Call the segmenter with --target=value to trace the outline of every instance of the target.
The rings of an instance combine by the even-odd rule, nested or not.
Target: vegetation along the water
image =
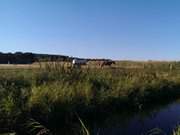
[[[137,112],[140,110],[144,110],[156,104],[167,103],[175,100],[180,97],[180,62],[138,62],[140,63],[132,62],[116,62],[119,68],[115,67],[101,68],[79,68],[68,67],[50,63],[42,68],[30,69],[20,69],[0,70],[0,129],[1,133],[14,132],[19,135],[38,135],[51,134],[55,135],[60,133],[70,135],[91,134],[91,125],[85,124],[89,121],[97,120],[102,121],[104,116],[108,116],[115,112],[127,112],[125,111]],[[179,135],[179,128],[175,128],[173,135]]]

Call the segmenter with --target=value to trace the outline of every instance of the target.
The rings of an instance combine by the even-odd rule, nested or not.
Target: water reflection
[[[94,135],[98,135],[97,134],[98,131],[99,135],[141,135],[154,128],[159,128],[161,129],[168,134],[170,134],[175,127],[180,121],[180,103],[178,100],[177,102],[169,104],[170,105],[157,106],[150,109],[145,109],[135,113],[133,112],[123,112],[106,117],[103,122],[99,122],[95,121],[92,127],[92,131]]]

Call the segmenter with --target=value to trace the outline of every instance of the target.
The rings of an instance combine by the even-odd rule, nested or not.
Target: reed
[[[180,92],[180,64],[176,62],[170,63],[135,63],[125,62],[123,63],[119,63],[119,67],[111,68],[74,68],[70,66],[65,66],[58,63],[48,63],[40,69],[24,70],[17,69],[13,70],[0,70],[0,115],[6,117],[2,119],[8,123],[7,126],[12,128],[17,124],[15,117],[17,118],[23,114],[25,114],[35,119],[44,125],[47,125],[47,129],[55,130],[63,126],[70,125],[74,120],[75,116],[76,118],[75,112],[79,113],[79,118],[88,119],[101,117],[101,116],[114,111],[130,110],[130,109],[134,111],[143,109],[158,102],[165,102],[169,100],[171,101],[179,98]],[[86,129],[81,119],[79,120],[86,134],[89,134]],[[60,122],[59,127],[56,125]]]

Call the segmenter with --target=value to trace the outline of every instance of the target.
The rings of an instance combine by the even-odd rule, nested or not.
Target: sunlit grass
[[[60,127],[56,127],[58,122],[62,125],[71,125],[71,122],[74,121],[74,117],[76,117],[75,112],[79,113],[79,120],[86,134],[90,134],[80,118],[96,114],[97,117],[110,111],[114,111],[126,109],[141,110],[149,105],[153,105],[154,103],[177,99],[180,92],[180,74],[179,67],[173,62],[173,69],[170,63],[149,63],[142,63],[144,64],[135,63],[135,65],[128,63],[118,63],[122,66],[128,66],[132,68],[74,68],[55,64],[47,63],[42,69],[22,70],[18,69],[12,70],[6,70],[0,71],[0,114],[5,117],[4,120],[7,124],[7,126],[12,125],[16,125],[19,117],[23,114],[34,118],[42,123],[47,125],[47,128],[55,129]]]

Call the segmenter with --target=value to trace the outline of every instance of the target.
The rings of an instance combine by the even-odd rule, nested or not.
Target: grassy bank
[[[144,66],[143,68],[106,68],[102,69],[90,68],[77,69],[73,68],[65,68],[56,64],[54,65],[50,63],[44,69],[22,70],[18,69],[14,70],[0,70],[0,115],[3,116],[0,121],[0,124],[3,125],[0,130],[3,132],[8,130],[13,131],[15,130],[19,132],[24,128],[28,132],[28,126],[24,127],[21,124],[29,121],[28,118],[33,118],[44,126],[39,129],[47,128],[54,132],[59,132],[67,129],[71,134],[78,134],[81,126],[73,123],[78,121],[77,113],[79,117],[87,120],[100,119],[107,115],[114,112],[130,110],[133,111],[143,110],[156,103],[172,101],[180,97],[180,72],[178,66],[171,66],[169,63],[156,66],[156,63]],[[38,132],[36,129],[31,134]]]

